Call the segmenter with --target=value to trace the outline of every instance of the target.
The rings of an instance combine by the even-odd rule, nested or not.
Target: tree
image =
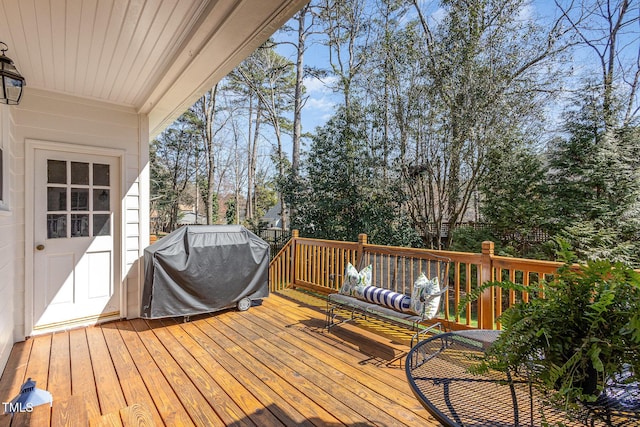
[[[422,222],[424,227],[433,222],[438,243],[441,223],[457,224],[463,220],[471,200],[487,173],[487,161],[494,150],[510,150],[512,142],[528,122],[535,120],[545,94],[553,90],[554,80],[548,72],[552,59],[567,47],[561,42],[564,31],[558,20],[546,32],[531,20],[520,20],[520,13],[525,4],[522,0],[492,1],[478,0],[462,2],[451,0],[441,2],[444,14],[440,21],[428,20],[423,13],[419,2],[414,0],[413,5],[418,14],[423,33],[424,59],[421,64],[425,79],[420,90],[422,107],[417,114],[414,138],[416,148],[414,158],[405,165],[405,177],[413,205],[414,219]],[[451,234],[445,240],[445,245],[450,244]]]
[[[640,42],[640,33],[637,26],[640,21],[640,4],[630,0],[582,0],[578,7],[573,7],[573,1],[566,5],[562,1],[556,0],[556,4],[566,19],[578,40],[594,55],[598,63],[600,94],[602,98],[602,116],[606,132],[613,128],[631,125],[638,112],[638,102],[637,93],[640,76],[640,51],[637,47]]]
[[[240,145],[240,134],[236,120],[231,121],[233,140],[233,147],[229,156],[229,160],[233,166],[232,171],[233,183],[232,181],[233,195],[233,199],[228,201],[226,205],[227,209],[226,218],[228,224],[240,224],[240,213],[239,211],[241,190],[248,174],[246,173],[247,165],[240,161],[241,154]]]
[[[399,192],[390,192],[377,181],[372,173],[375,160],[368,150],[365,121],[360,119],[363,113],[362,109],[352,102],[349,114],[343,106],[323,127],[317,129],[305,165],[302,185],[295,188],[288,195],[291,202],[294,197],[298,202],[296,210],[297,214],[293,219],[293,226],[300,229],[302,234],[308,236],[341,240],[356,240],[359,233],[366,232],[374,243],[412,245],[416,243],[416,236],[405,217],[398,214],[400,201],[395,198]]]
[[[548,229],[550,204],[546,194],[548,193],[545,180],[546,167],[543,156],[532,149],[529,143],[515,144],[514,150],[494,151],[487,160],[487,175],[479,187],[482,197],[480,207],[483,220],[491,226],[492,240],[497,239],[497,243],[506,250],[511,250],[513,255],[522,257],[540,254],[541,247],[532,246],[529,242],[529,237],[532,233]],[[479,244],[474,250],[478,250]]]
[[[301,120],[302,112],[305,102],[303,81],[305,76],[304,63],[304,56],[306,49],[307,38],[313,28],[313,24],[307,25],[307,17],[311,13],[312,3],[310,2],[299,11],[295,17],[297,24],[297,36],[295,68],[295,90],[294,95],[292,147],[292,176],[296,181],[299,177],[300,161],[300,153],[302,133],[302,125]]]
[[[337,87],[344,99],[343,104],[347,112],[351,108],[351,104],[353,92],[352,87],[367,59],[366,53],[369,39],[370,19],[366,8],[367,2],[360,0],[321,0],[318,7],[320,20],[327,38],[326,42],[329,49],[329,62],[333,73],[338,79]]]
[[[225,217],[227,225],[228,224],[236,224],[238,223],[237,218],[237,210],[236,205],[237,207],[236,199],[229,199],[225,204],[226,208],[226,212]]]
[[[640,148],[640,130],[634,127],[610,128],[606,130],[603,102],[598,90],[592,92],[586,91],[576,102],[573,108],[565,113],[565,129],[567,137],[558,139],[549,154],[550,171],[547,178],[550,185],[550,206],[555,224],[554,231],[572,244],[578,256],[583,259],[610,259],[637,264],[640,251],[637,241],[640,231],[639,217],[640,207],[640,176],[638,172]]]
[[[229,74],[228,89],[236,94],[234,100],[239,108],[246,109],[247,130],[246,137],[246,169],[247,177],[245,218],[253,220],[255,201],[254,195],[255,179],[257,164],[258,147],[260,134],[260,126],[262,122],[262,103],[260,99],[255,96],[255,91],[247,83],[247,79],[253,79],[260,82],[264,78],[261,68],[255,65],[254,56],[250,56],[237,67]],[[234,140],[237,141],[241,134],[238,130],[234,122]],[[237,204],[236,211],[239,216],[239,209]]]
[[[369,157],[361,145],[365,137],[361,122],[346,119],[346,110],[342,108],[325,126],[316,129],[317,134],[313,137],[311,146],[305,166],[305,180],[301,183],[303,188],[298,190],[297,197],[296,217],[293,224],[297,228],[305,235],[321,238],[333,238],[339,240],[353,240],[360,232],[364,232],[360,207],[370,198],[363,195],[367,183]]]
[[[219,84],[216,84],[213,88],[208,91],[190,108],[188,117],[200,136],[202,148],[198,147],[195,153],[197,157],[199,150],[203,150],[205,154],[204,163],[204,173],[205,177],[202,181],[197,183],[202,192],[205,203],[206,224],[213,224],[217,216],[217,195],[215,182],[217,163],[217,156],[220,149],[220,144],[216,144],[215,140],[217,133],[221,131],[224,126],[226,121],[221,123],[215,129],[215,123],[217,116],[217,97]]]
[[[283,129],[289,130],[291,126],[283,113],[292,109],[292,92],[295,86],[295,79],[291,63],[283,57],[277,54],[270,42],[259,49],[236,69],[237,78],[250,90],[257,100],[256,122],[249,159],[250,168],[248,198],[253,200],[248,201],[247,219],[253,220],[255,215],[256,196],[250,192],[255,192],[255,181],[258,139],[260,135],[259,125],[264,121],[272,126],[275,134],[277,158],[282,160],[284,156],[282,138]],[[283,227],[286,227],[286,210],[284,199],[281,199],[283,210]],[[281,161],[277,164],[279,176],[284,176],[284,170]]]
[[[156,211],[163,232],[172,232],[176,227],[179,219],[181,203],[189,203],[193,200],[185,190],[190,182],[192,182],[195,168],[193,159],[190,155],[195,145],[195,135],[189,124],[189,119],[183,115],[171,127],[166,130],[152,143],[151,156],[151,198],[153,202],[152,208]]]
[[[639,213],[640,209],[640,133],[637,127],[638,109],[637,89],[640,72],[640,52],[637,48],[640,38],[637,28],[640,18],[640,4],[625,0],[584,0],[577,9],[556,2],[583,48],[594,55],[600,72],[587,77],[579,87],[564,115],[565,135],[557,140],[549,152],[551,169],[548,178],[551,184],[553,206],[557,207],[555,214],[558,234],[569,241],[582,259],[612,259],[640,265],[640,246],[637,242],[640,235]]]
[[[267,175],[263,170],[257,174],[256,179],[255,195],[256,199],[256,215],[253,220],[247,223],[254,229],[259,229],[264,227],[264,224],[261,219],[269,209],[276,205],[279,199],[279,195],[275,188],[275,182],[269,179]]]

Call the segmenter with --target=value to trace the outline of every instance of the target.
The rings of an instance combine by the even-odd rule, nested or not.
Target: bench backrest
[[[441,289],[447,285],[449,266],[451,260],[428,252],[406,250],[401,252],[392,248],[388,249],[378,248],[370,251],[366,249],[361,256],[357,267],[359,271],[368,265],[372,265],[372,285],[407,295],[411,295],[413,285],[420,275],[423,271],[428,279],[438,277]]]

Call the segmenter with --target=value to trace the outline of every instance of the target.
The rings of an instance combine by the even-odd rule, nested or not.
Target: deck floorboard
[[[43,404],[30,413],[0,416],[0,427],[78,425],[250,426],[267,427],[296,426],[315,427],[330,426],[439,426],[412,395],[400,363],[386,363],[408,350],[406,338],[394,331],[380,336],[374,328],[364,329],[357,325],[346,324],[327,334],[325,328],[324,301],[297,291],[288,290],[273,294],[246,312],[231,310],[193,317],[186,324],[179,318],[156,320],[126,320],[35,337],[15,345],[0,381],[0,397],[4,403],[16,396],[22,384],[29,377],[53,395],[53,408]]]

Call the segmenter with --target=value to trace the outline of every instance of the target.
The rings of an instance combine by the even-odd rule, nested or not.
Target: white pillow
[[[339,293],[350,296],[357,296],[357,294],[361,294],[364,287],[371,285],[372,267],[370,264],[359,272],[357,270],[351,263],[348,263],[346,267],[343,279],[343,283]]]
[[[441,295],[431,297],[431,296],[440,292],[439,281],[437,277],[428,280],[424,273],[421,273],[417,280],[415,282],[412,290],[411,303],[411,310],[415,313],[422,316],[426,319],[434,318],[438,311]]]

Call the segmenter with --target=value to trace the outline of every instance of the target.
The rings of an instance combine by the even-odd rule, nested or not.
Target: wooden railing
[[[297,235],[297,229],[294,235],[272,259],[269,266],[269,276],[270,290],[275,291],[285,289],[294,285],[293,264],[295,258],[292,256],[292,252]]]
[[[428,259],[430,253],[451,259],[448,281],[449,289],[443,305],[444,315],[451,323],[452,327],[493,329],[501,326],[496,320],[506,308],[521,300],[527,300],[528,296],[511,291],[505,294],[500,288],[488,288],[477,301],[467,304],[462,313],[456,313],[456,309],[463,297],[483,282],[497,280],[509,280],[527,285],[535,283],[542,278],[549,278],[563,264],[555,262],[503,257],[494,255],[494,242],[483,242],[482,253],[473,253],[429,250],[401,247],[384,246],[367,244],[367,234],[360,234],[358,242],[345,242],[304,238],[299,237],[298,230],[293,230],[291,239],[279,253],[275,256],[270,265],[270,284],[273,291],[291,287],[298,287],[324,294],[337,292],[342,284],[342,276],[347,263],[358,265],[361,257],[392,252],[397,255],[417,260]]]
[[[299,238],[295,242],[295,285],[326,294],[336,292],[342,286],[342,276],[348,262],[357,266],[358,243]]]

